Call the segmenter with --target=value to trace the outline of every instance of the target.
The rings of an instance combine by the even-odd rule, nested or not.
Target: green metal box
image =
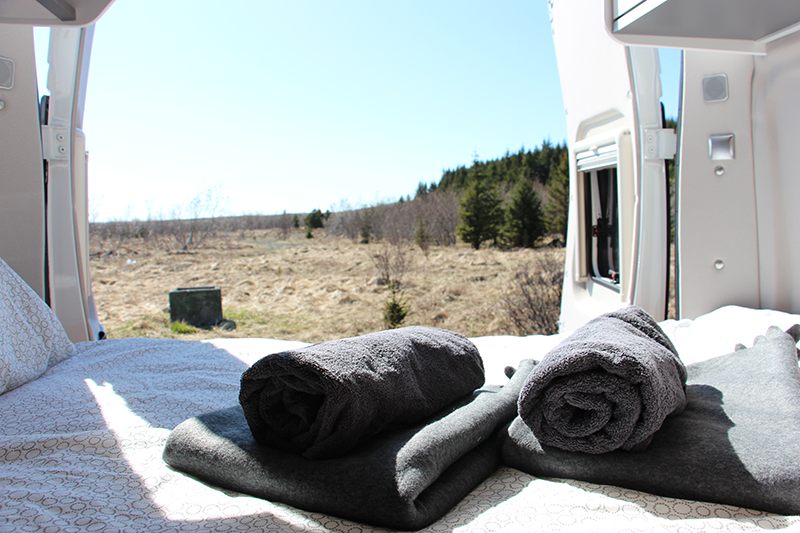
[[[175,289],[169,292],[170,312],[170,318],[171,322],[183,321],[196,327],[210,327],[219,324],[223,319],[221,296],[221,289],[217,287],[188,287]]]

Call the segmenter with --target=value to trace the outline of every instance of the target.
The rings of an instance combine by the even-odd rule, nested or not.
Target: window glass
[[[594,279],[611,283],[615,285],[619,285],[619,217],[617,191],[617,167],[608,167],[584,172],[584,187],[586,231],[587,238],[586,247],[587,272]]]

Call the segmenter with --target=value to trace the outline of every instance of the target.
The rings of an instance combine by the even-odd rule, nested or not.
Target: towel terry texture
[[[499,464],[496,434],[516,416],[516,401],[523,382],[534,363],[525,360],[505,387],[480,389],[450,405],[415,426],[381,433],[343,456],[322,460],[313,460],[255,442],[240,406],[202,415],[183,422],[172,431],[164,451],[164,460],[171,466],[215,485],[315,512],[321,512],[374,525],[406,530],[420,529],[434,522],[496,470]]]
[[[325,342],[303,348],[269,355],[258,361],[242,375],[239,400],[255,440],[272,447],[300,454],[309,459],[319,459],[339,456],[370,437],[384,430],[405,427],[416,423],[459,398],[469,394],[485,382],[484,369],[478,350],[466,337],[450,331],[424,327],[408,327],[345,339]]]
[[[531,373],[523,388],[519,401],[519,414],[541,443],[566,450],[590,453],[603,453],[617,449],[640,451],[646,447],[667,416],[680,412],[686,405],[685,386],[686,370],[671,342],[654,320],[640,308],[633,306],[597,317],[581,327],[547,354]]]
[[[689,403],[682,414],[667,418],[647,449],[641,453],[612,452],[596,455],[565,451],[546,445],[518,418],[501,434],[503,463],[537,476],[569,478],[645,491],[665,496],[735,505],[788,515],[800,514],[800,380],[795,339],[773,326],[764,337],[759,337],[752,348],[738,350],[726,355],[688,366],[687,395]]]

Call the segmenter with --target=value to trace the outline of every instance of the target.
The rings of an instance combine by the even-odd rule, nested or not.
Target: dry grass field
[[[192,253],[179,253],[136,239],[129,239],[112,251],[93,238],[91,268],[99,317],[109,337],[178,337],[186,340],[219,337],[263,337],[315,342],[363,334],[384,329],[383,307],[390,290],[379,283],[380,273],[374,258],[376,254],[397,254],[389,244],[357,244],[348,239],[325,236],[322,229],[309,240],[302,229],[282,240],[275,229],[218,234]],[[411,307],[403,325],[422,325],[446,328],[470,336],[518,334],[501,302],[513,289],[514,274],[540,254],[552,254],[563,262],[564,249],[517,249],[505,251],[494,248],[473,250],[464,244],[446,247],[431,246],[427,256],[418,248],[407,245],[401,248],[407,267],[401,277],[403,295]],[[168,293],[177,287],[219,286],[222,291],[224,318],[235,321],[237,328],[229,332],[219,328],[179,334],[170,329]]]

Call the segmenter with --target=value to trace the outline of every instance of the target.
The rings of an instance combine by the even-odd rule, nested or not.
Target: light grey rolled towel
[[[446,330],[416,326],[379,332],[357,337],[325,342],[303,348],[269,355],[256,362],[241,378],[240,403],[253,436],[260,443],[299,454],[308,459],[323,459],[340,456],[380,431],[410,426],[483,385],[485,380],[483,362],[476,347],[465,336]]]
[[[541,443],[568,451],[598,454],[620,449],[628,451],[643,451],[667,416],[681,412],[686,406],[685,386],[687,374],[674,346],[651,316],[639,307],[630,307],[597,317],[577,330],[547,354],[531,373],[523,387],[518,404],[519,415]]]

